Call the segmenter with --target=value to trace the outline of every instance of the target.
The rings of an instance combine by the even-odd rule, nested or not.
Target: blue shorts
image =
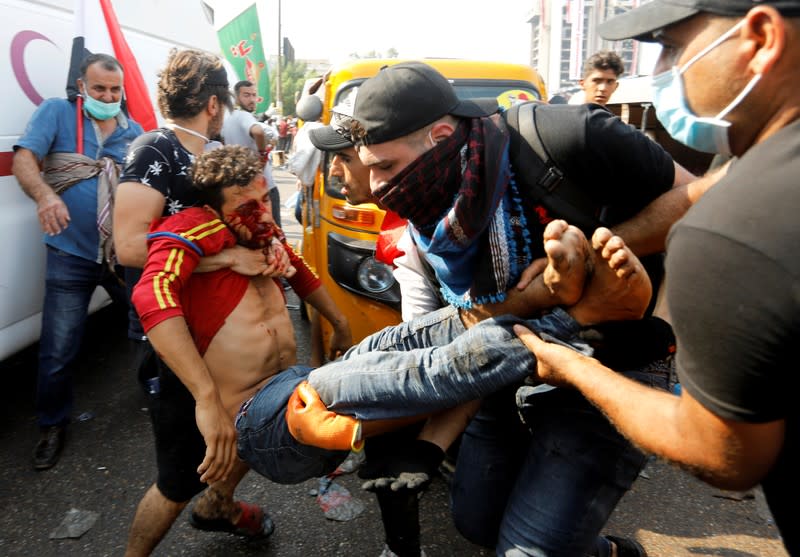
[[[332,451],[299,443],[289,432],[285,417],[288,400],[297,385],[306,379],[312,368],[304,366],[293,366],[277,374],[250,399],[242,405],[235,422],[238,434],[238,455],[255,471],[273,482],[281,484],[294,484],[331,473],[347,456],[350,451]]]

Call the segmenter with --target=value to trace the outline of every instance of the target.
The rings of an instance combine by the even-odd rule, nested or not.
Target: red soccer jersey
[[[243,296],[249,283],[249,278],[226,268],[206,273],[193,273],[201,257],[215,254],[236,244],[236,238],[225,224],[205,208],[190,208],[171,216],[153,221],[148,236],[148,258],[141,278],[133,291],[132,301],[138,313],[145,332],[166,319],[177,316],[184,317],[200,354],[203,355],[209,344]],[[291,262],[298,272],[288,281],[299,297],[304,298],[320,286],[320,281],[293,250],[283,241]]]

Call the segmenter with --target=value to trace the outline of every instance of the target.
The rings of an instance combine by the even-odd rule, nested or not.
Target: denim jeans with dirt
[[[391,419],[427,414],[483,397],[509,384],[520,381],[532,372],[536,360],[513,332],[513,324],[522,323],[570,343],[576,349],[588,352],[588,346],[577,337],[580,328],[565,312],[557,310],[540,319],[525,321],[509,316],[487,320],[466,331],[456,310],[449,306],[413,321],[385,329],[365,339],[338,360],[309,372],[301,366],[296,366],[277,375],[243,406],[236,420],[239,454],[253,469],[277,483],[295,483],[329,472],[346,456],[346,452],[322,450],[299,444],[288,432],[285,420],[286,403],[296,385],[307,378],[329,409],[365,420]]]

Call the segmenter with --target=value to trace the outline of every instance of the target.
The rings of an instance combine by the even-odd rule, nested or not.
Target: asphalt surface
[[[132,351],[125,337],[125,316],[107,307],[91,317],[75,373],[76,402],[66,448],[56,468],[35,473],[29,463],[37,435],[33,404],[35,384],[36,345],[0,363],[0,497],[0,556],[89,556],[123,555],[128,528],[138,502],[155,477],[154,452],[145,396],[139,390],[132,367]],[[636,537],[654,557],[709,555],[729,557],[786,557],[784,550],[759,495],[723,492],[710,488],[674,467],[654,460],[619,505],[606,528],[609,534]],[[340,522],[326,519],[313,494],[319,481],[280,487],[250,472],[236,492],[239,498],[265,505],[275,520],[277,530],[268,541],[250,544],[231,535],[196,531],[188,524],[185,510],[154,555],[226,556],[231,555],[296,556],[378,556],[382,548],[382,531],[375,498],[359,489],[359,479],[352,474],[336,480],[366,506],[364,512],[353,520]],[[492,555],[464,540],[451,525],[445,480],[437,477],[422,500],[421,514],[424,545],[428,557],[460,556],[475,557]],[[49,539],[71,509],[98,513],[90,529],[77,539]],[[295,309],[289,311],[297,332],[300,362],[308,361],[308,327]],[[287,173],[276,170],[284,201],[292,193],[294,182]],[[300,235],[290,210],[283,210],[284,226],[291,241]]]

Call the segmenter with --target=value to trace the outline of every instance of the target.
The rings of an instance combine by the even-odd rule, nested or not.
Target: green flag
[[[255,112],[263,112],[271,105],[269,77],[256,7],[254,3],[218,31],[218,37],[222,51],[235,70],[240,80],[248,80],[256,86],[259,96]]]

